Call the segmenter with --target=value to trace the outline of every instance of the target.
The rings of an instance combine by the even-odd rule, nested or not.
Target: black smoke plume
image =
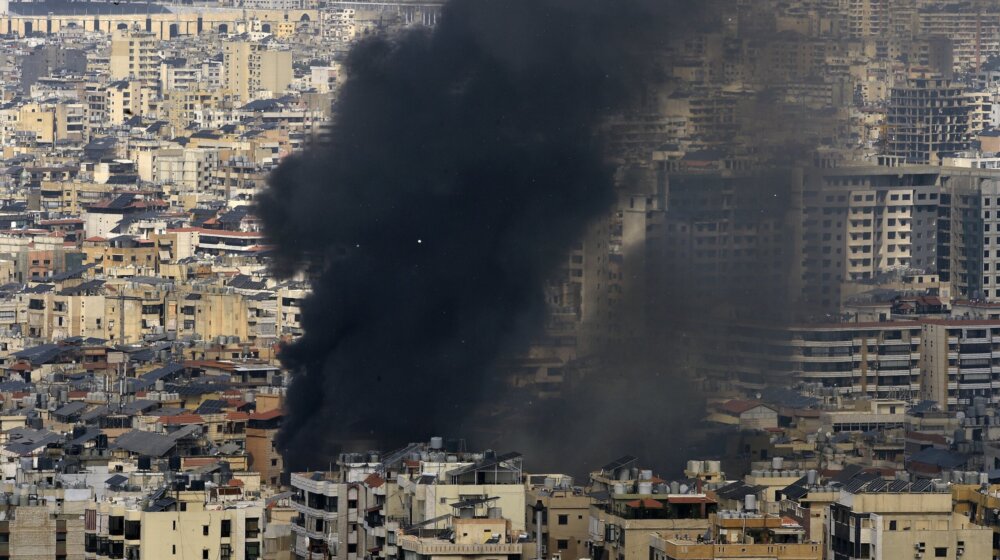
[[[276,252],[276,270],[286,275],[305,266],[318,271],[311,296],[303,303],[303,337],[283,350],[283,361],[294,373],[280,445],[291,469],[322,465],[348,439],[369,439],[387,447],[436,433],[461,433],[463,419],[492,397],[500,384],[489,367],[499,352],[515,347],[544,322],[543,282],[590,222],[613,203],[612,174],[596,132],[602,119],[636,101],[657,77],[657,54],[676,29],[689,28],[702,17],[688,3],[672,0],[454,0],[445,6],[438,28],[364,40],[351,51],[346,64],[348,79],[339,96],[328,141],[282,163],[257,207]]]

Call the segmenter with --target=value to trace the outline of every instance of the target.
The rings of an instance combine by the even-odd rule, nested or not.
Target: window
[[[125,520],[125,538],[129,540],[133,540],[140,539],[141,535],[141,525],[140,521],[135,521]]]
[[[175,545],[171,545],[172,549],[172,554],[175,555],[176,555],[176,545],[174,544]]]
[[[893,520],[889,522],[889,530],[891,531],[895,531],[897,528],[897,522],[894,520]]]
[[[558,524],[561,525],[567,525],[568,523],[568,515],[563,514],[559,514],[561,515],[558,515]]]
[[[223,544],[220,548],[220,560],[230,560],[231,556],[231,547],[227,544]]]
[[[220,528],[221,533],[221,537],[229,537],[231,532],[231,520],[222,520]]]
[[[246,538],[253,539],[258,538],[259,534],[259,523],[257,518],[248,518],[246,521],[246,529],[245,533]]]
[[[939,558],[943,558],[948,556],[948,548],[946,547],[936,547],[935,550],[935,557]]]
[[[557,540],[557,549],[560,550],[564,550],[568,549],[568,540],[564,539],[561,539]]]
[[[349,554],[353,553],[357,553],[357,544],[355,543],[349,543],[348,546],[348,552]]]
[[[209,558],[209,551],[208,549],[204,549],[203,548],[201,558],[202,556],[202,560],[208,560]]]

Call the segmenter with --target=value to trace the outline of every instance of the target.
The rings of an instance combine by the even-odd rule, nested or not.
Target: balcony
[[[302,546],[297,542],[294,548],[295,555],[308,560],[328,560],[328,557],[327,553],[320,551],[312,551],[306,546]]]
[[[991,388],[991,382],[977,382],[975,383],[962,383],[960,386],[960,390],[964,391],[971,390],[976,390],[985,389],[987,390]]]
[[[981,338],[962,338],[961,343],[964,344],[987,344],[991,342],[990,338],[983,337]]]
[[[291,525],[291,529],[293,533],[307,537],[311,539],[323,541],[327,540],[327,535],[323,532],[310,529],[309,526],[308,520],[303,520],[302,517],[293,519],[293,523]]]
[[[523,546],[519,543],[475,544],[453,544],[446,541],[430,540],[418,540],[414,538],[400,539],[399,546],[405,551],[410,551],[422,556],[469,556],[492,555],[521,555]]]
[[[331,479],[325,478],[318,480],[313,480],[310,473],[292,473],[290,482],[293,488],[304,490],[309,492],[331,496],[336,496],[337,481]],[[330,476],[335,476],[331,473]]]
[[[778,560],[798,560],[806,558],[821,558],[821,546],[817,544],[699,544],[688,541],[665,541],[658,537],[654,537],[653,548],[659,548],[665,552],[667,557],[679,560],[712,560],[720,558],[768,558]]]
[[[298,513],[306,515],[315,518],[321,518],[325,520],[331,520],[338,516],[336,511],[332,511],[330,507],[323,509],[312,508],[295,499],[290,500],[292,509]]]
[[[809,362],[814,363],[819,362],[823,363],[836,362],[852,362],[852,357],[849,353],[844,355],[826,356],[800,356],[797,358],[803,362]]]

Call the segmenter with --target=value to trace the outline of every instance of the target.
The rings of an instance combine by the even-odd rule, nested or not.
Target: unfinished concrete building
[[[970,107],[962,87],[954,84],[949,80],[937,78],[918,78],[909,80],[904,86],[892,88],[887,117],[887,153],[902,158],[909,163],[939,163],[941,155],[969,149]]]

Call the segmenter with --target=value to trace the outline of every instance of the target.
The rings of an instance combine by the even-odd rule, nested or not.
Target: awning
[[[639,499],[626,502],[625,506],[638,509],[638,508],[655,509],[662,509],[664,506],[660,501],[649,498],[644,498],[640,500]]]

